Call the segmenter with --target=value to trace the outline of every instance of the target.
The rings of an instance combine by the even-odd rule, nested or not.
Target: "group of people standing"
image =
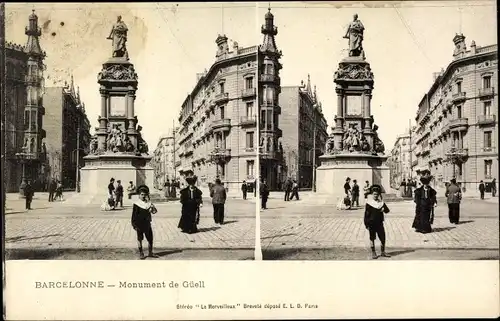
[[[294,179],[289,178],[285,181],[284,186],[285,193],[284,196],[284,201],[289,201],[293,200],[294,196],[298,201],[299,199],[299,193],[298,195],[299,190],[299,186],[296,180]]]
[[[55,202],[53,201],[58,200],[62,201],[63,199],[63,187],[61,181],[54,179],[52,179],[49,184],[48,186],[49,198],[48,202]]]
[[[356,179],[352,180],[352,187],[351,184],[351,178],[347,176],[344,186],[343,185],[345,195],[343,199],[339,200],[339,205],[338,203],[337,208],[342,209],[351,209],[355,207],[359,207],[359,199],[361,191]],[[363,191],[365,200],[367,199],[368,195],[372,193],[371,187],[369,181],[365,181],[365,186],[363,187]]]
[[[167,179],[163,186],[164,190],[164,194],[166,198],[176,198],[177,196],[177,189],[181,188],[180,187],[180,181],[178,180],[174,180],[174,178],[171,182],[169,179]]]
[[[116,187],[115,184],[115,179],[111,177],[110,182],[108,185],[108,193],[107,206],[111,210],[112,210],[116,209],[119,205],[122,209],[123,207],[123,203],[124,189],[121,183],[121,179],[116,181]],[[133,182],[130,182],[131,185],[133,185]],[[129,200],[130,198],[130,193],[129,195]]]

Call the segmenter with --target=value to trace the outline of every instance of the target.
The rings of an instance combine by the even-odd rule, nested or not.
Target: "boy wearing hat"
[[[145,236],[148,243],[148,257],[159,257],[153,253],[153,233],[151,225],[152,218],[152,214],[156,214],[157,210],[155,206],[150,202],[149,197],[149,189],[146,185],[141,185],[137,190],[139,195],[139,199],[134,203],[132,213],[131,222],[132,226],[137,233],[138,249],[139,249],[140,259],[145,259],[144,253],[143,251],[142,242]]]

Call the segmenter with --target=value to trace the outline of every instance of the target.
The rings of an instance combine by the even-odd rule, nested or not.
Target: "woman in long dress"
[[[437,192],[433,188],[429,186],[431,179],[430,173],[426,173],[420,180],[423,185],[416,189],[414,193],[414,201],[416,205],[415,212],[415,216],[412,227],[419,233],[428,233],[432,232],[432,227],[434,216],[434,207],[437,206]]]
[[[143,251],[142,242],[145,236],[148,243],[148,257],[159,257],[153,253],[153,232],[151,224],[152,218],[152,214],[156,214],[157,210],[155,206],[150,202],[149,197],[149,188],[143,184],[142,186],[138,187],[139,199],[134,203],[132,211],[131,223],[133,227],[137,234],[137,239],[140,259],[145,259],[144,253]]]
[[[196,181],[196,176],[186,177],[186,181],[188,184],[188,186],[180,191],[180,201],[182,205],[181,216],[178,226],[182,232],[190,234],[198,232],[197,225],[199,222],[199,209],[202,205],[202,191],[198,189],[195,185]]]

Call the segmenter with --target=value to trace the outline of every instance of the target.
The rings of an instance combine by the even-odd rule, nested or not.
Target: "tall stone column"
[[[365,119],[365,129],[371,129],[373,124],[372,125],[370,120],[371,112],[371,90],[372,89],[365,85],[365,89],[363,95],[364,103],[363,101],[364,109],[364,115],[363,115]]]
[[[99,122],[99,132],[97,133],[98,145],[98,150],[105,150],[106,148],[105,144],[106,142],[107,126],[107,122],[108,98],[107,93],[106,91],[101,89],[100,91],[101,97],[101,115],[98,120]]]

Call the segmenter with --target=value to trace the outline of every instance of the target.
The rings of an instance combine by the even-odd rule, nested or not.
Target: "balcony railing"
[[[240,125],[244,126],[248,126],[255,125],[257,121],[256,116],[242,116],[240,119]]]
[[[256,94],[256,89],[254,88],[246,88],[248,89],[243,89],[241,95],[244,98],[251,98],[255,96]]]
[[[479,115],[478,117],[477,115],[477,120],[478,124],[483,125],[490,124],[494,124],[496,121],[496,115]]]
[[[467,118],[461,117],[463,118],[459,118],[451,120],[450,120],[449,124],[449,128],[451,129],[458,128],[459,130],[463,130],[467,128],[468,126],[468,118]]]
[[[491,146],[492,147],[483,147],[482,150],[484,153],[495,153],[495,147]]]
[[[468,156],[468,149],[466,148],[461,148],[451,147],[446,154],[446,156],[451,157],[464,157]]]
[[[493,96],[494,94],[494,88],[492,87],[488,87],[490,88],[482,88],[478,90],[478,95],[480,98],[484,98]]]
[[[222,129],[223,130],[229,130],[231,127],[231,119],[227,118],[223,118],[225,119],[214,120],[211,125],[211,128],[214,130]]]
[[[455,93],[452,95],[452,99],[454,103],[459,102],[466,100],[466,93],[464,92],[457,92],[459,93]]]
[[[221,94],[217,94],[214,98],[214,103],[216,104],[220,104],[228,101],[229,97],[229,93],[219,93]]]

